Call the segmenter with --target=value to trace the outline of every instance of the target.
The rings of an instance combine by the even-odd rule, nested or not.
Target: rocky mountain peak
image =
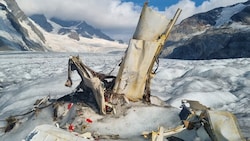
[[[18,6],[15,0],[3,0],[1,1],[0,2],[0,24],[1,22],[0,30],[1,34],[0,35],[0,50],[23,50],[21,51],[33,50],[46,51],[47,49],[45,43],[45,38],[43,35],[36,27],[27,17],[23,12]]]
[[[168,40],[162,53],[162,57],[168,58],[183,59],[218,59],[248,57],[250,57],[250,25],[250,10],[250,1],[244,3],[240,3],[225,7],[220,7],[203,13],[199,13],[188,18],[184,20],[179,24],[175,26]]]
[[[92,39],[93,38],[95,37],[111,41],[113,41],[115,40],[111,38],[100,30],[90,25],[85,21],[73,20],[63,20],[56,17],[49,18],[49,19],[44,16],[44,15],[37,14],[35,15],[31,15],[30,18],[48,32],[56,32],[57,34],[68,35],[71,39],[73,36],[73,39],[80,40],[80,38],[75,38],[78,36],[79,36]],[[54,27],[54,25],[57,25],[57,27]]]

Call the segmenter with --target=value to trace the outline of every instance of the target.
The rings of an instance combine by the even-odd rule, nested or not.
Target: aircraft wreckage
[[[84,106],[91,106],[97,110],[99,114],[104,115],[110,114],[121,115],[126,108],[126,104],[140,101],[147,105],[151,103],[150,84],[151,80],[154,76],[157,69],[157,64],[159,55],[169,34],[180,14],[182,10],[178,9],[173,19],[169,20],[159,13],[148,7],[145,3],[135,32],[122,59],[117,76],[113,76],[96,72],[84,64],[78,56],[73,56],[68,59],[68,78],[64,86],[72,87],[72,82],[71,75],[72,71],[77,71],[82,80],[73,93],[52,101],[49,97],[38,100],[33,108],[30,112],[23,115],[33,112],[37,112],[49,106],[53,106],[53,118],[56,124],[55,125],[43,125],[37,126],[24,140],[31,141],[65,140],[80,141],[85,140],[108,139],[119,139],[119,135],[95,135],[89,132],[84,132],[89,125],[84,123],[91,123],[92,119],[82,119],[81,114]],[[178,137],[178,134],[186,130],[202,131],[199,135],[202,140],[223,141],[241,141],[245,140],[241,133],[236,119],[234,115],[226,111],[215,111],[201,104],[197,101],[183,100],[181,104],[183,109],[179,112],[179,117],[182,123],[175,128],[170,129],[160,126],[158,130],[154,131],[141,131],[145,140],[159,141],[168,140],[185,140]],[[18,119],[13,116],[7,119],[8,124],[4,132],[9,132],[15,125]],[[91,95],[93,99],[92,103],[88,104],[84,103],[84,100],[89,99]]]

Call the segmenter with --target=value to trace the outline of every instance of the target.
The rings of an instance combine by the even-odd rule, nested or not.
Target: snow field
[[[151,83],[151,94],[158,97],[164,101],[168,108],[156,106],[136,106],[130,109],[122,116],[118,118],[108,116],[104,118],[90,110],[85,113],[87,118],[93,119],[93,123],[88,128],[89,131],[97,132],[101,134],[119,134],[124,140],[143,139],[140,135],[143,131],[149,131],[156,130],[161,125],[168,128],[174,127],[180,123],[178,116],[179,108],[182,99],[198,100],[203,104],[213,109],[230,111],[236,115],[244,136],[249,138],[250,126],[250,109],[249,107],[250,91],[249,87],[250,83],[249,76],[250,78],[250,59],[245,58],[233,59],[201,61],[171,60],[173,59],[160,59],[160,64],[157,72]],[[71,89],[64,86],[67,77],[67,66],[69,55],[78,55],[75,53],[23,53],[13,52],[9,53],[0,54],[0,112],[0,128],[5,125],[4,119],[11,115],[23,113],[31,109],[35,101],[45,96],[49,95],[53,98],[58,98],[64,95],[71,93],[80,81],[80,78],[76,72],[72,73],[73,85]],[[34,129],[36,125],[47,124],[54,125],[50,109],[43,110],[38,116],[29,116],[22,119],[22,123],[16,127],[10,132],[5,134],[1,131],[0,135],[2,140],[10,141],[24,139],[26,135]],[[86,65],[98,72],[108,73],[115,69],[111,74],[116,75],[119,63],[123,54],[101,54],[81,53],[79,56]],[[187,132],[182,135],[189,135],[188,141],[196,138],[196,134]]]

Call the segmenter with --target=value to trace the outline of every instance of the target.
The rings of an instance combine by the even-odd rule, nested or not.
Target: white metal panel
[[[146,5],[144,5],[136,30],[133,36],[133,39],[135,39],[151,41],[158,39],[161,34],[165,33],[167,28],[170,21],[169,19],[168,19],[162,14],[150,8]]]
[[[144,92],[146,80],[148,76],[147,74],[152,70],[149,70],[149,69],[154,57],[156,51],[159,45],[159,43],[158,42],[154,42],[139,40],[131,39],[129,45],[126,55],[120,67],[120,69],[116,81],[115,86],[113,90],[117,93],[124,94],[129,99],[133,101],[138,101],[136,100],[142,99]]]
[[[217,141],[243,141],[245,140],[240,132],[237,120],[234,115],[229,112],[225,111],[212,111],[208,110],[207,112],[209,116],[209,122],[212,129],[212,131]]]

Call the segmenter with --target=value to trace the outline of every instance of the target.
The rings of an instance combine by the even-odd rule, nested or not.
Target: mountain
[[[162,52],[161,57],[175,59],[216,59],[233,58],[237,58],[250,57],[250,5],[250,0],[244,3],[240,3],[226,7],[220,7],[209,11],[204,13],[200,13],[192,16],[184,20],[179,24],[175,26]]]
[[[45,38],[42,33],[29,19],[18,6],[15,0],[0,0],[0,51],[10,50],[21,51],[48,51],[47,47],[45,43]]]
[[[35,14],[30,16],[30,18],[36,23],[42,27],[42,28],[48,32],[52,32],[63,35],[67,35],[71,38],[79,41],[80,40],[79,36],[92,39],[93,38],[95,37],[111,41],[113,41],[115,40],[109,37],[109,36],[105,34],[99,29],[95,28],[84,21],[80,21],[64,20],[55,17],[47,19],[43,14]]]
[[[0,0],[0,51],[44,51],[67,52],[90,52],[94,53],[99,52],[117,52],[124,51],[127,45],[122,43],[118,41],[115,41],[108,36],[103,33],[99,30],[89,25],[83,21],[64,21],[56,18],[52,18],[48,20],[45,16],[41,15],[33,15],[32,19],[26,16],[24,12],[19,8],[15,0]]]
[[[127,48],[126,44],[120,41],[116,41],[105,34],[100,30],[88,24],[84,21],[78,21],[62,20],[58,18],[54,17],[52,18],[48,18],[42,14],[35,14],[30,16],[30,18],[38,27],[43,33],[46,39],[46,42],[50,47],[52,51],[61,52],[90,52],[95,53],[100,52],[104,53],[104,52],[108,53],[119,52],[123,51]]]

